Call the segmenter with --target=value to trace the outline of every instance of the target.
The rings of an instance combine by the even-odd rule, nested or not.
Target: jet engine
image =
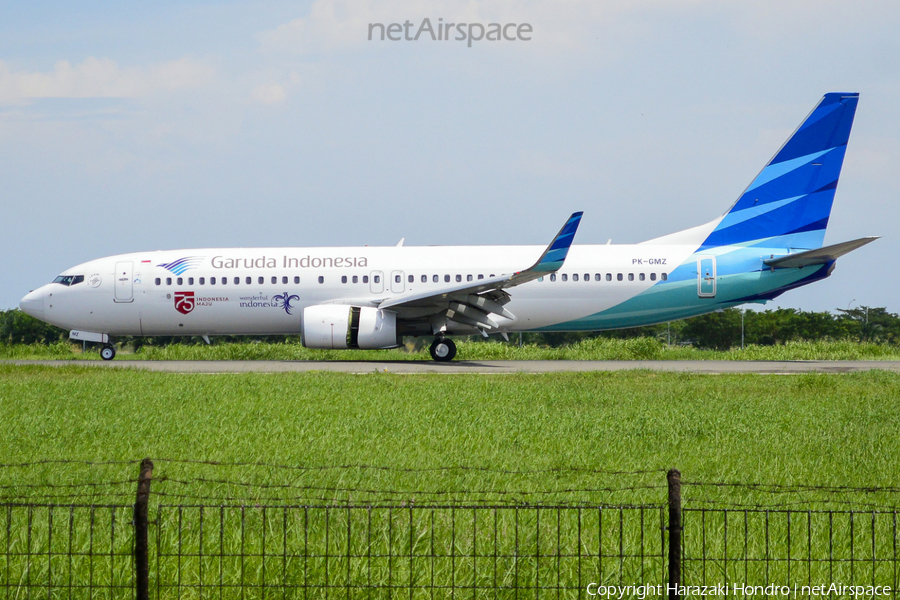
[[[369,349],[380,349],[398,347],[400,343],[397,327],[397,313],[369,307],[358,307],[342,305],[315,305],[304,309],[301,316],[302,343],[306,348],[327,349],[346,349],[350,348]]]

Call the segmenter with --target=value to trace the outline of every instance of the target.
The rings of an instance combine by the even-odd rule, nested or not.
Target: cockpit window
[[[52,283],[58,283],[67,286],[75,285],[84,282],[84,275],[78,275],[74,276],[70,275],[67,276],[61,275],[54,279]]]

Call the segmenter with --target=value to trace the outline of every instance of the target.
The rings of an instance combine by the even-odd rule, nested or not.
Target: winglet
[[[583,214],[583,212],[579,211],[572,214],[551,243],[544,252],[539,259],[528,271],[544,273],[554,272],[561,268],[563,264],[573,240]]]
[[[451,301],[467,303],[472,294],[477,295],[496,290],[508,289],[539,278],[548,273],[554,272],[561,268],[566,257],[581,219],[583,212],[577,212],[572,214],[535,264],[522,271],[488,278],[415,294],[397,296],[383,300],[377,305],[382,309],[399,306],[439,306],[443,304],[448,308]],[[502,311],[495,313],[508,318],[512,317],[511,313],[506,314]],[[476,303],[472,308],[483,309],[485,305]]]

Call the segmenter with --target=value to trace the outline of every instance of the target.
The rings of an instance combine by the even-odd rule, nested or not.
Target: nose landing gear
[[[435,361],[442,362],[450,362],[455,356],[457,351],[455,343],[453,341],[442,336],[438,336],[432,343],[430,349],[430,354]]]
[[[108,361],[112,360],[116,354],[115,346],[108,344],[104,345],[100,351],[100,355],[103,360]]]

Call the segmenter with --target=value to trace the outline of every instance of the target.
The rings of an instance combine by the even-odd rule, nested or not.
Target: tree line
[[[788,308],[760,311],[754,311],[732,308],[684,320],[643,327],[600,332],[524,333],[522,342],[554,347],[593,337],[621,338],[652,337],[674,345],[691,345],[701,348],[724,350],[741,346],[742,336],[744,345],[775,345],[793,341],[838,340],[852,340],[900,345],[900,316],[882,307],[861,306],[853,309],[838,309],[834,312],[809,312]],[[0,344],[49,344],[68,339],[68,331],[44,323],[16,309],[0,311]],[[163,346],[176,343],[203,343],[199,337],[177,336],[155,336],[151,337],[120,337],[116,341],[137,348],[144,346]],[[283,342],[298,336],[216,336],[216,342],[249,341]]]

